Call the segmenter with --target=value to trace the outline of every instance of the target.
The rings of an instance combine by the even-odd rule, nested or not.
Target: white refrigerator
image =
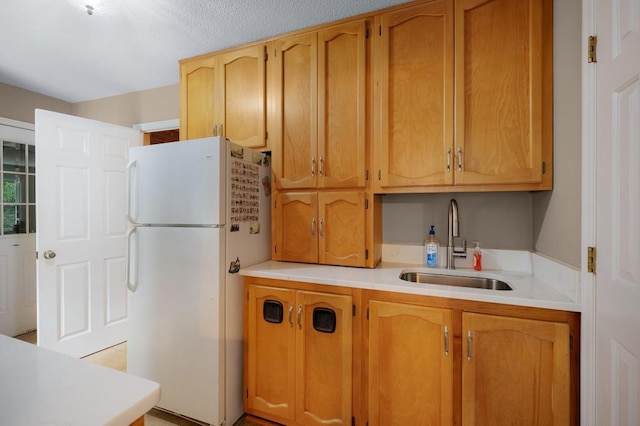
[[[127,276],[129,291],[129,334],[127,348],[127,372],[158,382],[162,388],[158,408],[210,424],[233,424],[243,413],[242,377],[243,357],[243,281],[237,270],[270,259],[270,157],[217,137],[130,148],[128,214],[132,227],[128,237]]]

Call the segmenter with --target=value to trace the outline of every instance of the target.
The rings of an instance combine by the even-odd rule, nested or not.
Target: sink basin
[[[494,290],[513,290],[506,282],[497,279],[480,277],[474,277],[451,275],[436,274],[420,272],[404,272],[400,274],[400,279],[411,282],[417,283],[441,285],[475,288]]]

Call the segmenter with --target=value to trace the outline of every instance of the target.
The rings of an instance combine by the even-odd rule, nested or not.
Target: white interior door
[[[640,425],[640,166],[640,0],[598,0],[596,13],[598,34],[597,93],[597,149],[596,230],[597,246],[596,301],[596,425]]]
[[[36,110],[35,120],[37,159],[36,169],[37,213],[37,263],[38,345],[79,357],[98,351],[127,339],[127,292],[125,272],[126,234],[129,226],[126,217],[126,169],[129,147],[143,144],[141,133],[136,130],[43,110]]]

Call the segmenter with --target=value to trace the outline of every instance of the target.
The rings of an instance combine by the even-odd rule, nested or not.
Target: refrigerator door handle
[[[126,261],[125,266],[126,270],[126,274],[127,288],[132,292],[136,292],[138,283],[137,280],[137,256],[136,250],[132,250],[132,244],[133,236],[137,231],[137,227],[132,227],[127,234],[127,242]],[[133,263],[135,270],[133,274],[131,272],[131,264]],[[132,259],[134,260],[132,263],[131,258],[133,253],[136,253],[136,258]],[[132,275],[135,278],[132,281]]]
[[[132,170],[137,167],[137,162],[138,161],[134,160],[127,164],[126,168],[127,184],[127,217],[131,223],[136,223],[136,220],[132,212],[133,199],[134,193],[132,181]]]

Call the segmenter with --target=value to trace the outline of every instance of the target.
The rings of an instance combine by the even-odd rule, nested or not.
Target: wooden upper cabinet
[[[365,194],[361,191],[352,191],[348,192],[318,192],[319,224],[318,232],[319,236],[319,263],[347,266],[365,266],[366,257],[365,252],[366,247],[365,240]]]
[[[317,192],[297,192],[295,193],[276,193],[273,227],[273,236],[274,240],[272,256],[273,260],[280,260],[313,263],[318,263],[318,232],[319,222],[317,218],[318,207]]]
[[[316,174],[318,165],[317,152],[317,42],[316,33],[308,33],[279,40],[273,43],[269,50],[275,57],[270,66],[273,74],[270,95],[274,98],[270,104],[274,107],[273,115],[274,125],[270,128],[273,135],[272,141],[273,155],[273,172],[276,188],[315,188],[317,184]]]
[[[220,55],[220,74],[221,114],[224,136],[234,142],[247,147],[256,148],[263,148],[267,146],[266,123],[266,62],[264,45],[258,45],[232,51]]]
[[[543,15],[543,0],[456,0],[455,42],[456,60],[456,167],[456,184],[537,183],[542,179],[543,54],[543,19],[551,20]],[[550,107],[551,100],[547,100],[546,108]]]
[[[192,60],[181,62],[180,67],[180,136],[181,140],[193,139],[212,136],[214,127],[217,122],[219,101],[218,84],[218,56],[208,56]]]
[[[181,62],[180,103],[181,139],[193,139],[221,135],[240,145],[259,149],[267,147],[266,118],[266,65],[264,45],[257,45],[220,54],[195,58]]]
[[[450,426],[453,420],[453,323],[451,310],[399,303],[371,300],[369,304],[368,387],[368,424],[372,426],[420,424]]]
[[[376,165],[379,175],[375,182],[381,187],[390,187],[453,184],[453,174],[448,170],[447,161],[453,148],[453,5],[452,0],[441,0],[384,14],[378,17],[375,70],[380,92],[376,102],[379,120],[373,133],[376,143]]]
[[[511,424],[570,425],[570,380],[569,325],[565,323],[522,319],[471,313],[463,313],[462,406],[462,425]]]
[[[353,22],[278,40],[271,44],[269,50],[275,57],[270,69],[273,74],[270,84],[273,109],[272,144],[274,154],[273,167],[276,187],[280,189],[325,188],[353,188],[365,186],[366,106],[367,54],[366,20]]]
[[[357,188],[366,186],[365,169],[367,77],[367,23],[364,19],[328,28],[318,32],[318,174],[318,188]]]

